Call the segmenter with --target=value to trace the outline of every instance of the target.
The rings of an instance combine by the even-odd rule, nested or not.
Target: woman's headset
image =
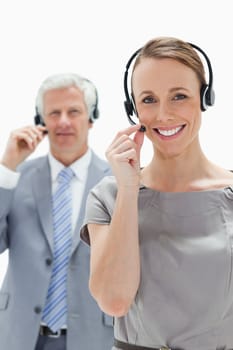
[[[187,43],[189,44],[203,55],[206,61],[208,68],[209,76],[209,80],[208,84],[203,84],[201,87],[200,92],[200,96],[201,110],[204,111],[210,106],[213,106],[215,101],[215,94],[213,88],[213,73],[210,61],[206,53],[199,47],[198,46],[191,43]],[[126,69],[124,75],[124,91],[126,100],[124,101],[124,105],[127,116],[130,123],[130,124],[134,125],[136,124],[131,117],[133,116],[133,114],[137,115],[137,113],[132,95],[132,93],[129,93],[128,88],[128,72],[132,62],[137,56],[140,52],[142,48],[140,48],[131,56],[126,65]]]

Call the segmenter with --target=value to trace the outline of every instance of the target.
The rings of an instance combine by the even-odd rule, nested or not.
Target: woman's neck
[[[228,171],[217,166],[208,160],[201,150],[192,154],[184,154],[171,157],[166,159],[158,154],[155,154],[150,164],[143,169],[141,173],[141,183],[147,187],[161,191],[170,192],[200,191],[204,190],[221,188],[233,183],[233,174]]]

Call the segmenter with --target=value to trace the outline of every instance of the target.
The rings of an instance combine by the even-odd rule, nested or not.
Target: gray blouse
[[[167,346],[177,348],[192,350],[200,350],[227,349],[233,348],[233,189],[229,187],[222,189],[197,192],[180,192],[176,193],[160,192],[141,186],[138,199],[139,217],[139,232],[141,267],[141,281],[135,300],[126,316],[115,319],[115,338],[134,344],[155,347]],[[107,176],[90,192],[87,202],[84,224],[81,230],[81,238],[90,245],[87,223],[109,224],[113,213],[117,189],[116,183],[113,176]]]

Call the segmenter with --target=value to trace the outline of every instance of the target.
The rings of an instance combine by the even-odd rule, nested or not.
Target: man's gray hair
[[[44,105],[43,101],[44,95],[47,91],[67,87],[74,86],[80,89],[84,93],[84,97],[85,101],[88,111],[89,116],[92,116],[94,110],[97,109],[98,97],[96,88],[93,83],[86,78],[76,74],[70,73],[65,73],[63,74],[58,74],[50,76],[43,81],[38,91],[36,99],[36,109],[38,113],[43,117],[44,113]]]

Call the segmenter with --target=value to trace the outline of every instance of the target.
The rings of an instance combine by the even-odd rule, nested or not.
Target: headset
[[[89,117],[89,121],[92,123],[94,123],[96,119],[100,118],[99,117],[99,113],[98,102],[98,94],[96,89],[94,86],[95,92],[95,102],[93,110],[90,116]],[[38,110],[38,108],[36,105],[35,109],[36,115],[35,113],[34,119],[34,123],[35,125],[39,125],[46,126],[44,122],[43,118],[40,114]],[[86,81],[92,84],[93,85],[88,79],[83,79]]]
[[[202,84],[200,91],[200,98],[201,110],[205,112],[208,106],[213,106],[215,101],[215,94],[213,88],[213,73],[211,63],[206,53],[198,46],[191,43],[187,43],[195,49],[201,53],[205,59],[208,67],[209,79],[208,84]],[[124,75],[124,91],[126,100],[124,101],[124,105],[127,116],[129,121],[132,126],[136,124],[131,117],[134,113],[138,117],[137,113],[136,108],[132,94],[133,93],[129,94],[128,87],[128,73],[130,66],[132,62],[140,52],[143,48],[140,48],[131,56],[126,65],[126,69]],[[141,131],[145,131],[145,126],[141,126]]]
[[[39,113],[38,111],[38,107],[37,106],[35,107],[36,113],[34,117],[34,124],[36,125],[40,125],[45,126],[45,124],[42,117]]]

